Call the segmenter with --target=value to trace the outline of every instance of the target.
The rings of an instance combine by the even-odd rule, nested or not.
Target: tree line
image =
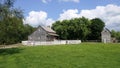
[[[90,20],[90,19],[83,17],[79,18],[75,18],[70,20],[56,21],[56,22],[52,24],[52,29],[56,31],[56,32],[59,36],[59,39],[68,40],[66,39],[71,40],[75,40],[79,39],[83,41],[90,40],[101,40],[101,33],[105,26],[105,23],[99,18],[95,18]],[[110,33],[111,31],[111,37],[113,38],[117,38],[115,39],[120,41],[120,31],[111,30]]]
[[[111,34],[112,37],[117,39],[117,41],[118,39],[120,43],[120,31],[117,31],[113,30],[112,29]]]
[[[101,38],[101,32],[104,28],[105,24],[101,19],[97,18],[90,20],[88,18],[82,17],[80,18],[76,18],[69,20],[57,21],[52,25],[52,29],[56,31],[59,36],[60,39],[68,40],[66,39],[70,40],[74,40],[79,39],[83,41],[88,40],[100,40]]]
[[[21,42],[21,40],[27,40],[27,36],[33,32],[34,28],[27,24],[23,24],[23,18],[24,18],[22,10],[18,9],[19,8],[14,8],[14,1],[16,0],[4,0],[0,2],[0,44],[12,44]]]

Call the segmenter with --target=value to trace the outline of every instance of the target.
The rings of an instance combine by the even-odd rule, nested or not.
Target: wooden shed
[[[105,29],[101,32],[101,41],[104,43],[110,43],[111,41],[111,33],[107,28],[103,28]]]
[[[35,31],[30,35],[28,36],[28,40],[31,41],[54,41],[58,36],[55,31],[50,28],[51,27],[39,26],[36,31]]]

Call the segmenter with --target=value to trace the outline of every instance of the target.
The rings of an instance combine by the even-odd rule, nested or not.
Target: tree
[[[89,40],[100,40],[101,38],[101,33],[104,28],[105,24],[101,19],[97,18],[91,20],[90,30],[91,32],[88,37]]]
[[[117,39],[118,40],[120,40],[120,31],[118,31],[112,30],[111,32],[111,36]]]
[[[90,26],[90,22],[87,18],[83,17],[81,18],[75,18],[70,20],[56,21],[52,26],[52,28],[56,31],[59,36],[60,39],[67,39],[70,40],[68,39],[73,40],[77,39],[86,40],[87,35],[90,33],[90,29],[88,27]]]
[[[59,36],[60,39],[71,39],[69,40],[76,39],[81,39],[82,41],[89,40],[100,40],[101,38],[101,33],[105,25],[103,21],[101,19],[97,18],[90,20],[84,17],[80,18],[75,18],[70,20],[56,21],[52,26],[52,28],[56,31]]]
[[[27,34],[31,33],[33,30],[32,31],[33,28],[29,26],[25,26],[23,23],[23,17],[24,19],[22,10],[18,9],[13,7],[14,1],[15,0],[5,0],[2,2],[0,2],[0,44],[12,44],[16,43],[21,42],[21,41],[26,39]]]

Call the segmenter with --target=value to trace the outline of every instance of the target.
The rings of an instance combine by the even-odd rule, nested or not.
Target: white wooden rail
[[[77,44],[81,43],[81,40],[57,40],[53,41],[41,41],[43,42],[37,41],[22,41],[22,44],[25,45],[31,46],[36,45],[54,45],[67,44]]]

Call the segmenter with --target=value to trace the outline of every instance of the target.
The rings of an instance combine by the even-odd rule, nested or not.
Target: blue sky
[[[115,20],[120,18],[120,12],[118,12],[120,9],[120,1],[118,0],[18,0],[16,1],[14,6],[18,8],[18,7],[22,9],[23,9],[25,18],[24,22],[29,24],[33,26],[44,25],[51,25],[54,21],[59,20],[70,19],[72,18],[84,16],[90,19],[97,17],[101,18],[106,24],[106,27],[110,29],[112,29],[119,30],[120,24],[120,20],[116,20],[118,21]]]

